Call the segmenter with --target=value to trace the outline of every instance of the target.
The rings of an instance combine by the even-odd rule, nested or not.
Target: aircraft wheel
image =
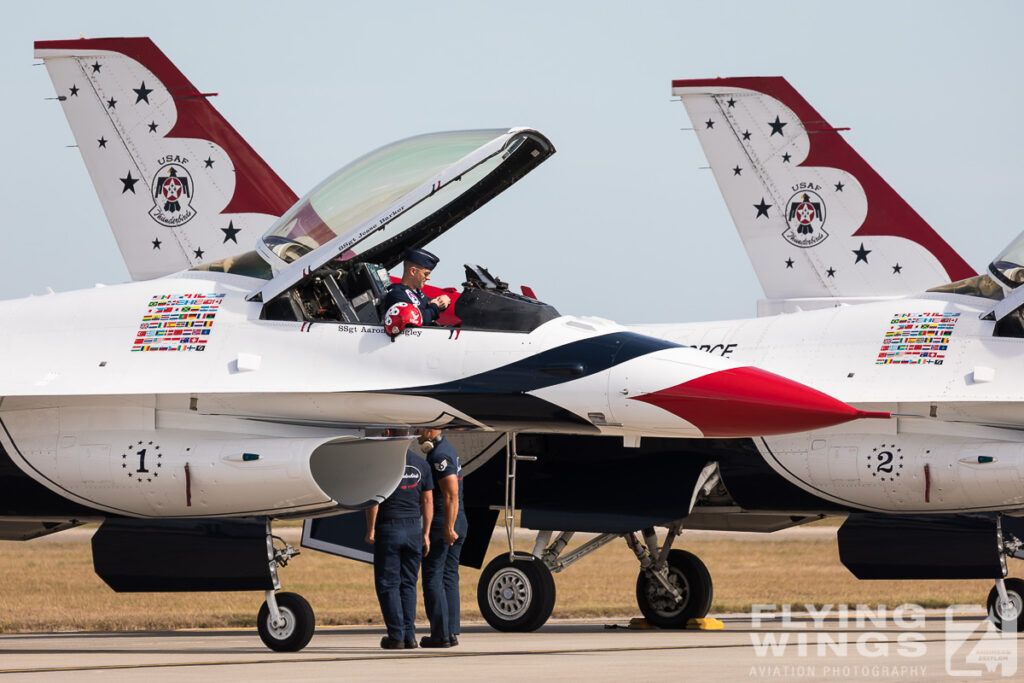
[[[993,587],[988,596],[987,602],[989,619],[1001,630],[1011,629],[1014,631],[1019,632],[1024,623],[1024,580],[1013,578],[1007,578],[1004,582],[1010,605],[1005,605],[1001,603],[997,587]]]
[[[698,557],[688,552],[676,549],[671,550],[667,559],[668,569],[668,580],[682,595],[683,601],[678,603],[657,578],[647,571],[641,571],[637,579],[636,594],[639,608],[649,623],[660,628],[685,628],[690,618],[704,618],[710,609],[713,596],[712,580],[706,567]]]
[[[555,585],[550,571],[543,562],[526,553],[516,553],[516,559],[510,562],[508,554],[503,553],[491,561],[482,572],[477,586],[477,599],[479,608],[486,621],[496,630],[506,632],[528,632],[536,630],[547,621],[553,610],[556,594]]]
[[[312,637],[315,625],[314,613],[308,602],[298,594],[287,592],[276,593],[278,608],[284,620],[283,626],[274,626],[269,607],[265,601],[258,612],[257,627],[260,638],[267,647],[275,651],[284,652],[296,652],[305,647]]]

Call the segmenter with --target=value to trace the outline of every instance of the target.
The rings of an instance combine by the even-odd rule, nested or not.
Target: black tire
[[[994,586],[987,597],[988,618],[1001,630],[1007,630],[1003,627],[1011,627],[1015,632],[1019,632],[1024,624],[1024,584],[1024,580],[1013,578],[1006,578],[1005,583],[1007,594],[1017,613],[1009,620],[1000,607],[998,589]]]
[[[284,626],[280,628],[273,627],[269,607],[265,601],[259,611],[257,618],[257,627],[260,638],[267,647],[277,652],[295,652],[304,648],[312,638],[315,625],[314,613],[308,602],[298,594],[287,592],[276,593],[278,608],[285,620]]]
[[[710,609],[713,597],[713,587],[710,574],[701,560],[691,553],[681,550],[671,550],[667,559],[670,582],[682,592],[684,600],[679,605],[657,579],[645,571],[641,571],[637,579],[636,594],[638,606],[649,624],[662,628],[673,629],[685,628],[689,619],[705,617]]]
[[[543,562],[526,553],[516,553],[515,561],[510,561],[507,553],[503,553],[491,561],[482,572],[477,587],[477,599],[479,608],[487,623],[497,630],[504,632],[529,632],[537,630],[547,621],[553,611],[556,595],[555,583],[550,571]]]

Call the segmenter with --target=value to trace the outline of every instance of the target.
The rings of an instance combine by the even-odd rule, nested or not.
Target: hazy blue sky
[[[38,2],[7,7],[0,31],[0,79],[5,101],[0,115],[1,297],[124,282],[127,274],[67,125],[44,67],[33,65],[32,44],[35,39],[148,35],[202,91],[218,91],[212,102],[299,195],[347,161],[392,140],[434,130],[529,125],[549,135],[559,152],[529,176],[432,246],[443,259],[434,278],[440,284],[459,284],[464,261],[479,262],[515,285],[525,283],[565,313],[602,315],[622,322],[659,322],[748,317],[761,292],[693,132],[681,104],[670,99],[672,78],[755,75],[785,75],[833,125],[853,127],[845,137],[974,267],[980,268],[1021,230],[1024,74],[1024,4],[1012,2],[531,2],[177,2],[167,4],[136,2]]]

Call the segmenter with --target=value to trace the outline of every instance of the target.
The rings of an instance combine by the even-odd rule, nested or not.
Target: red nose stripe
[[[813,430],[865,417],[889,417],[889,413],[871,413],[858,410],[826,394],[781,376],[752,367],[742,367],[712,373],[670,388],[630,398],[657,406],[693,424],[707,437],[765,436]]]

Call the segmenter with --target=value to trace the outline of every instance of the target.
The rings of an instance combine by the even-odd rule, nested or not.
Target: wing
[[[110,38],[35,42],[35,57],[43,59],[132,278],[137,281],[161,276],[209,261],[214,261],[243,252],[298,199],[292,191],[201,94],[148,38]],[[168,212],[156,198],[165,177],[176,176],[184,191],[178,201],[180,209]]]
[[[759,304],[759,313],[789,310],[795,304],[802,308],[836,305],[838,300],[900,296],[920,292],[930,287],[973,276],[975,272],[844,140],[783,77],[674,80],[673,93],[682,99],[767,298]]]

